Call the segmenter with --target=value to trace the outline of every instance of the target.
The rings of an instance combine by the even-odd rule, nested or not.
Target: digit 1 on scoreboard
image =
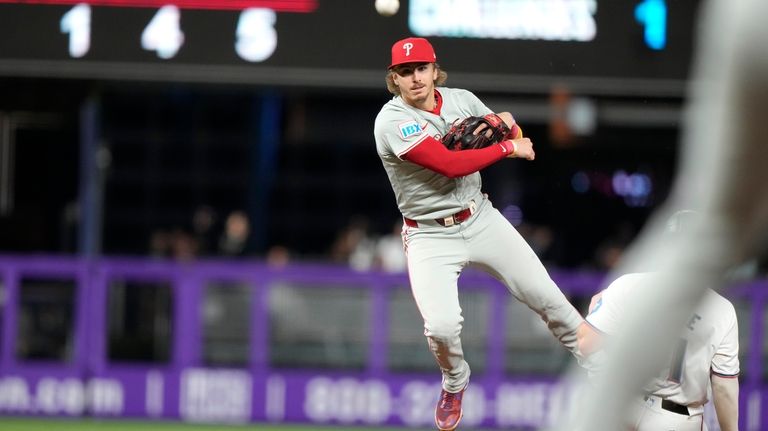
[[[69,34],[68,50],[71,57],[80,58],[87,54],[90,48],[91,30],[91,10],[89,5],[82,3],[75,6],[63,15],[60,21],[60,32]]]

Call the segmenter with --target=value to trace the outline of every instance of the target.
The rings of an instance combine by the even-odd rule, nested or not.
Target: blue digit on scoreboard
[[[664,50],[666,43],[666,33],[667,7],[664,0],[644,0],[635,7],[635,17],[637,21],[644,25],[644,38],[645,42],[651,49],[658,50]]]

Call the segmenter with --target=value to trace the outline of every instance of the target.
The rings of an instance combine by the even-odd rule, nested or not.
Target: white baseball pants
[[[443,374],[443,388],[450,392],[458,392],[467,385],[471,369],[464,358],[460,336],[463,319],[458,297],[457,280],[462,270],[469,265],[478,266],[501,281],[515,297],[541,316],[555,337],[573,353],[577,353],[576,331],[583,319],[551,279],[538,257],[516,230],[486,198],[477,205],[476,213],[462,224],[446,227],[436,224],[421,224],[417,227],[403,226],[403,236],[408,262],[408,269],[412,292],[424,322],[424,330],[431,350]]]
[[[665,410],[661,408],[661,398],[652,396],[646,400],[637,405],[637,418],[632,429],[638,431],[656,431],[660,430],[669,431],[706,431],[707,429],[703,416],[703,407],[689,407],[689,411],[692,415],[685,415]]]

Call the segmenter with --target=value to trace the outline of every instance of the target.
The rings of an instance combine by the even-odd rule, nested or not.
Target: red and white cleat
[[[462,400],[464,389],[463,389],[457,393],[452,393],[442,390],[440,396],[435,412],[435,423],[440,431],[452,431],[456,429],[463,415],[462,406]]]

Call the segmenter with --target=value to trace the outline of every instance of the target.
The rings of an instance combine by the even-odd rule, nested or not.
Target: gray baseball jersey
[[[738,340],[738,326],[735,310],[731,303],[713,290],[709,289],[703,301],[695,310],[683,331],[678,345],[667,369],[647,387],[649,393],[685,406],[701,406],[707,402],[707,390],[711,372],[723,376],[735,376],[739,375]],[[620,331],[629,306],[634,303],[634,295],[653,282],[652,274],[646,273],[626,274],[617,279],[604,290],[594,309],[587,317],[587,322],[600,331],[606,334],[614,334]]]
[[[375,121],[374,133],[378,152],[391,183],[397,202],[398,207],[404,216],[414,220],[442,218],[462,210],[470,200],[480,201],[481,178],[478,172],[463,177],[452,179],[404,160],[400,157],[430,135],[439,140],[447,132],[454,121],[471,116],[482,116],[493,112],[472,93],[466,90],[441,87],[437,89],[442,99],[442,106],[439,115],[412,107],[406,104],[401,97],[395,97],[382,108]]]

